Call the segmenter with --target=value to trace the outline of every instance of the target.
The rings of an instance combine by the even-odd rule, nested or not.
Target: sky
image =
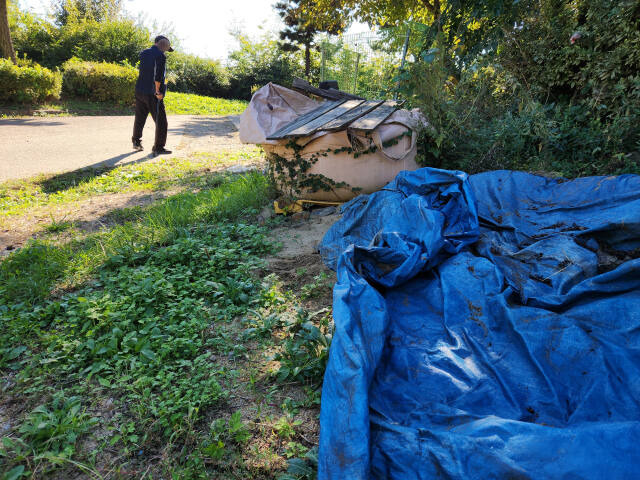
[[[135,17],[142,17],[147,25],[155,24],[157,27],[153,34],[164,33],[162,26],[171,26],[171,30],[180,38],[180,44],[185,52],[208,58],[225,59],[229,51],[237,46],[230,32],[233,29],[239,29],[255,38],[268,31],[278,31],[283,24],[272,6],[277,0],[124,0],[125,10]],[[52,0],[19,0],[20,7],[41,14],[48,13]],[[366,26],[357,24],[348,33],[354,33],[367,30]]]

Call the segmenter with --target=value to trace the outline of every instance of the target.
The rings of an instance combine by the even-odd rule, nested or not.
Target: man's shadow
[[[116,168],[144,162],[153,158],[151,154],[143,155],[145,156],[127,162],[119,163],[129,157],[141,153],[137,151],[132,151],[127,153],[121,154],[85,167],[69,172],[65,172],[45,179],[36,183],[41,185],[43,192],[48,193],[53,193],[67,190],[87,182],[94,178],[101,176],[111,171]]]

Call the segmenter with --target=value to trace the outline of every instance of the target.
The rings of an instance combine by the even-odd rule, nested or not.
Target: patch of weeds
[[[294,420],[287,416],[283,416],[278,419],[273,425],[273,429],[277,436],[282,439],[288,441],[292,439],[296,435],[295,428],[303,423],[299,420]]]
[[[330,289],[333,283],[331,278],[326,272],[322,272],[314,277],[312,283],[303,285],[300,292],[300,298],[305,299],[314,298],[319,296],[328,289]]]
[[[81,246],[52,246],[35,243],[6,258],[0,265],[0,367],[2,375],[11,375],[3,394],[27,404],[49,395],[58,400],[16,418],[8,440],[4,442],[5,456],[13,463],[0,467],[0,474],[21,475],[46,461],[46,469],[74,468],[89,473],[91,458],[74,443],[96,424],[84,411],[76,398],[109,397],[119,412],[104,425],[111,435],[102,442],[120,453],[119,462],[132,462],[133,452],[155,452],[164,447],[176,462],[176,470],[190,471],[191,456],[180,452],[187,446],[196,453],[200,434],[193,429],[204,419],[204,411],[223,406],[228,395],[221,385],[225,372],[215,364],[215,354],[211,349],[218,331],[215,326],[243,316],[262,301],[262,284],[252,273],[264,265],[261,258],[272,251],[264,228],[242,223],[243,215],[254,215],[265,200],[265,178],[256,175],[237,179],[216,190],[173,197],[145,210],[142,219],[93,238]],[[88,255],[93,274],[91,281],[55,298],[48,298],[50,286],[79,265],[73,262],[81,254]],[[241,445],[248,437],[249,431],[236,413],[225,424],[224,436],[209,444]],[[236,340],[232,350],[239,355],[246,346]],[[207,470],[194,467],[200,476]]]
[[[299,457],[305,454],[309,449],[300,443],[291,441],[292,442],[288,442],[285,451],[285,456],[290,459],[290,458]]]
[[[249,439],[251,435],[248,429],[242,420],[241,412],[237,411],[227,420],[218,419],[211,423],[210,430],[210,442],[207,442],[199,451],[214,460],[219,460],[223,458],[227,452],[226,449],[233,449],[234,445],[244,445]]]
[[[237,411],[229,419],[220,418],[213,421],[210,425],[208,435],[201,439],[197,447],[184,458],[180,465],[172,466],[172,478],[206,479],[210,477],[207,470],[212,468],[219,475],[227,471],[231,472],[230,477],[224,476],[214,478],[237,478],[238,470],[245,471],[241,454],[251,437],[251,433],[243,421],[241,412]]]
[[[244,318],[242,322],[245,328],[242,334],[244,339],[249,340],[270,338],[275,330],[277,328],[282,324],[282,318],[278,313],[262,311],[250,310],[250,316]]]
[[[37,407],[28,414],[18,430],[18,436],[3,438],[0,448],[0,454],[11,468],[7,476],[13,471],[36,476],[71,458],[76,452],[76,448],[79,438],[87,433],[98,423],[98,419],[87,414],[78,397],[66,397],[61,393],[57,393],[49,403]],[[14,465],[25,461],[33,466],[34,472],[24,471],[24,465]]]
[[[0,264],[0,306],[3,298],[9,299],[9,303],[38,301],[48,296],[56,284],[72,285],[83,279],[108,259],[111,263],[141,254],[157,244],[171,241],[172,236],[189,234],[183,230],[189,225],[201,222],[217,222],[233,217],[254,213],[266,201],[269,187],[264,176],[257,174],[251,174],[226,183],[215,189],[175,195],[146,208],[140,220],[116,226],[109,231],[92,234],[81,240],[62,245],[56,245],[45,240],[33,240],[15,253],[5,258]],[[239,284],[232,284],[224,293],[233,296],[243,294]],[[207,247],[205,257],[211,250]]]
[[[282,349],[273,358],[280,362],[280,367],[276,375],[277,380],[281,382],[288,381],[297,381],[309,386],[316,387],[321,385],[328,358],[332,335],[329,318],[326,309],[311,314],[302,308],[298,308],[294,322],[286,327],[286,339]],[[317,325],[313,323],[313,319],[324,313]]]
[[[59,233],[68,230],[74,226],[73,222],[61,220],[62,221],[56,221],[52,216],[52,223],[45,227],[45,231],[52,234]]]
[[[282,410],[287,413],[294,416],[298,414],[300,408],[311,408],[320,406],[321,392],[319,389],[315,389],[309,386],[304,386],[303,388],[304,396],[302,400],[295,400],[289,397],[285,398],[281,406]]]
[[[287,472],[279,476],[278,480],[317,480],[318,456],[318,451],[317,447],[310,450],[302,457],[289,460]]]
[[[133,222],[141,220],[144,216],[144,214],[146,209],[140,206],[135,206],[133,207],[127,207],[119,209],[114,210],[108,214],[109,219],[113,222],[122,224],[128,222]]]

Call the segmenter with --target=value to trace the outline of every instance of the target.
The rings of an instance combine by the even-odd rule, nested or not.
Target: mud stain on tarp
[[[473,304],[470,300],[467,301],[470,314],[470,319],[482,328],[485,337],[488,337],[489,331],[486,325],[482,320],[482,308]]]

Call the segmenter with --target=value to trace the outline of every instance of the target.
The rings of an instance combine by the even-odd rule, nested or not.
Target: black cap
[[[156,37],[154,43],[156,44],[161,40],[165,40],[170,43],[169,39],[166,36],[160,35]],[[173,52],[175,50],[170,46],[168,50],[169,52]]]

